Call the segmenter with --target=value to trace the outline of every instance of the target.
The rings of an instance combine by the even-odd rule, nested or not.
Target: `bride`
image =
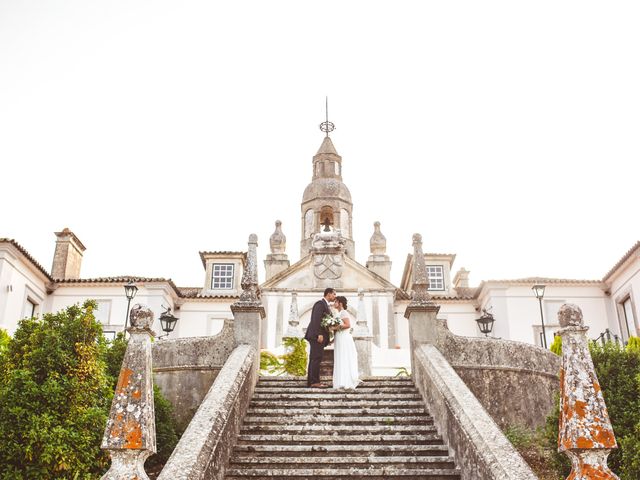
[[[355,344],[350,332],[352,326],[351,317],[347,310],[347,299],[343,296],[337,296],[334,303],[335,308],[338,310],[338,316],[342,321],[341,325],[333,328],[334,332],[334,358],[333,381],[333,388],[340,388],[355,389],[360,381],[358,377],[358,359]]]

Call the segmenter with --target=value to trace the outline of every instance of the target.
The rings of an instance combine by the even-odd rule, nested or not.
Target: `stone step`
[[[272,393],[289,394],[300,394],[306,392],[321,392],[327,394],[362,393],[367,394],[376,393],[384,394],[386,393],[391,394],[398,393],[403,394],[410,393],[419,394],[416,388],[412,386],[376,387],[370,386],[358,386],[355,392],[341,390],[332,388],[322,389],[309,388],[305,386],[299,387],[262,386],[258,385],[255,390],[255,394],[268,394]]]
[[[308,389],[311,391],[288,393],[268,393],[258,392],[254,393],[252,400],[278,402],[285,401],[318,399],[335,401],[354,400],[413,400],[422,402],[422,398],[418,393],[408,392],[381,393],[375,392],[356,391],[352,392],[336,391],[318,391],[318,389]]]
[[[348,445],[333,444],[323,445],[275,445],[271,444],[259,445],[234,445],[234,458],[241,456],[290,456],[323,457],[327,462],[338,456],[342,457],[363,456],[449,456],[448,447],[443,444],[377,444],[360,445],[356,444]]]
[[[382,457],[372,456],[354,456],[342,457],[338,456],[325,460],[330,463],[332,468],[348,468],[352,467],[361,468],[384,467],[392,466],[406,468],[455,468],[453,457],[449,456],[386,456]],[[316,457],[307,457],[303,456],[295,457],[282,456],[250,457],[233,457],[230,463],[232,468],[273,468],[277,469],[294,468],[311,465],[316,468],[320,459]]]
[[[347,409],[336,409],[330,410],[329,406],[321,407],[293,408],[268,408],[258,407],[251,405],[247,412],[248,416],[263,415],[279,415],[283,416],[300,415],[325,415],[330,414],[336,422],[339,417],[350,417],[356,415],[389,416],[398,416],[422,414],[426,414],[425,406],[415,407],[362,407]]]
[[[338,423],[346,427],[356,426],[360,427],[364,425],[404,425],[420,427],[424,425],[433,425],[433,418],[423,412],[418,414],[404,415],[398,417],[390,416],[377,416],[373,415],[363,416],[341,416]],[[270,415],[264,416],[249,416],[245,417],[244,424],[273,425],[281,429],[283,425],[295,425],[299,424],[306,425],[325,425],[336,426],[336,416],[331,414],[324,414],[316,415],[311,413],[306,414],[279,416]]]
[[[276,409],[287,408],[315,408],[338,409],[343,410],[351,408],[415,408],[424,408],[423,402],[418,400],[379,400],[373,399],[339,400],[312,399],[282,401],[278,402],[274,402],[270,400],[252,400],[249,408],[272,408]]]
[[[408,386],[416,388],[411,378],[395,379],[392,377],[369,377],[362,380],[360,386],[379,386],[392,387],[396,386],[401,387]],[[261,386],[282,386],[286,385],[299,386],[307,386],[307,381],[306,377],[261,377],[256,385]]]
[[[335,469],[331,468],[293,469],[229,469],[226,475],[228,479],[249,477],[255,480],[293,478],[300,480],[332,479],[352,477],[357,478],[366,478],[372,480],[376,480],[400,478],[407,480],[419,479],[424,480],[460,480],[460,472],[456,469],[438,469],[434,468],[420,469],[409,469],[390,467],[384,468],[349,468]]]
[[[276,432],[280,434],[309,434],[328,433],[334,435],[338,435],[345,434],[349,435],[376,434],[406,434],[411,435],[437,432],[434,425],[399,425],[392,421],[385,424],[379,425],[352,425],[325,423],[326,424],[308,424],[304,423],[296,424],[243,424],[239,433],[246,434],[270,434]]]
[[[282,433],[278,434],[241,434],[237,437],[239,445],[286,444],[295,443],[293,444],[304,445],[310,443],[317,443],[323,445],[352,444],[363,445],[375,443],[390,442],[398,445],[402,444],[423,445],[443,443],[441,438],[436,432],[421,434],[405,434],[395,433],[373,434],[368,433],[364,434],[347,434],[339,435],[327,433],[289,434]]]

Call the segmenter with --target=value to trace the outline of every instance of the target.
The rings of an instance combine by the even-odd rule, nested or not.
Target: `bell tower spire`
[[[312,245],[313,236],[322,231],[338,230],[345,241],[346,255],[353,259],[355,255],[355,248],[352,236],[352,206],[351,195],[342,178],[342,158],[337,152],[329,135],[335,128],[335,124],[329,121],[328,112],[328,97],[325,106],[325,121],[320,124],[320,130],[326,134],[313,160],[312,182],[305,189],[301,205],[301,257],[308,255]]]

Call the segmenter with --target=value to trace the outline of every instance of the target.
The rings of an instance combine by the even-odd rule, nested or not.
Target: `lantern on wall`
[[[171,312],[171,308],[167,306],[167,310],[162,313],[159,319],[160,321],[162,330],[167,333],[161,336],[167,336],[173,331],[178,320],[178,317],[174,316]]]
[[[481,333],[485,334],[487,337],[492,331],[495,320],[492,314],[485,309],[482,309],[482,314],[480,318],[476,319],[479,328]]]

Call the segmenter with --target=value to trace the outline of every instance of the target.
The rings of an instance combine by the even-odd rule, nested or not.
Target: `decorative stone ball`
[[[583,315],[580,307],[574,304],[565,304],[558,310],[558,317],[561,327],[576,326],[583,326]]]
[[[150,329],[152,325],[154,320],[153,313],[150,309],[145,306],[141,304],[135,304],[132,308],[130,312],[130,320],[131,326],[141,329]]]
[[[419,244],[420,246],[422,243],[422,238],[421,234],[417,233],[415,233],[412,238],[413,240],[413,244],[414,246]]]

